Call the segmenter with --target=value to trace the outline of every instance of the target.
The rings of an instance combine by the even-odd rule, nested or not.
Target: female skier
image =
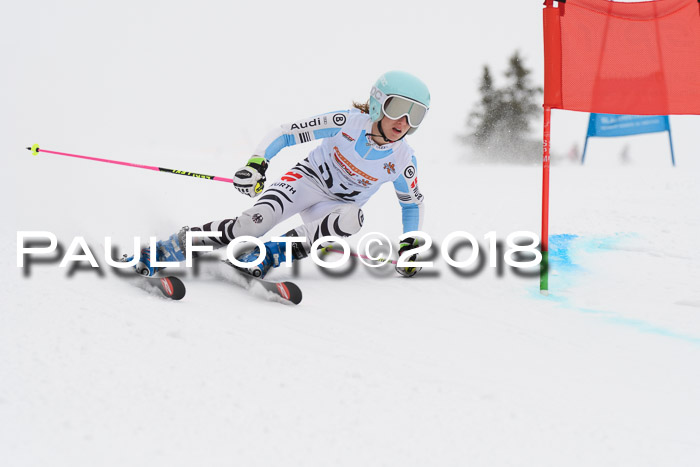
[[[192,237],[193,244],[223,247],[239,236],[261,237],[276,225],[293,215],[300,213],[303,224],[284,235],[307,238],[305,242],[292,244],[292,261],[306,257],[314,241],[323,236],[347,237],[360,231],[363,221],[362,205],[386,182],[392,181],[402,210],[403,233],[420,230],[423,218],[423,197],[418,189],[416,163],[412,148],[403,139],[417,130],[428,110],[431,101],[428,89],[422,81],[409,73],[390,71],[382,75],[372,87],[368,104],[354,104],[354,109],[327,113],[284,125],[270,133],[260,144],[245,166],[234,174],[233,184],[240,192],[254,198],[261,195],[253,206],[236,218],[214,221],[189,230],[207,232],[219,232],[220,236]],[[269,162],[282,148],[318,139],[323,142],[305,158],[263,192]],[[156,244],[157,261],[185,261],[186,226],[181,231]],[[255,276],[262,277],[272,268],[286,261],[286,244],[282,242],[266,242],[263,262],[247,271]],[[139,273],[150,277],[162,268],[151,266],[150,248],[144,248],[135,269]],[[417,247],[417,240],[408,238],[399,245],[400,254]],[[237,259],[244,262],[254,262],[260,253],[257,247],[252,252]],[[412,267],[397,268],[398,273],[408,277],[415,275],[420,268]]]

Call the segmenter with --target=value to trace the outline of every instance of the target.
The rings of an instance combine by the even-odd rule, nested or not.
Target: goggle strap
[[[371,90],[371,97],[373,97],[378,101],[380,105],[383,105],[386,100],[387,100],[388,96],[382,91],[375,86],[373,86]]]

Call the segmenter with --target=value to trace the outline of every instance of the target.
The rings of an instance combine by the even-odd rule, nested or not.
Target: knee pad
[[[287,233],[286,236],[299,237],[303,237],[307,240],[302,244],[305,253],[309,253],[314,242],[320,238],[332,236],[339,237],[348,237],[359,232],[363,224],[364,218],[363,211],[356,205],[350,204],[346,204],[336,208],[324,217],[298,227]]]
[[[255,206],[243,212],[237,219],[233,227],[233,231],[234,237],[244,236],[244,235],[256,237],[260,237],[269,231],[277,222],[277,217],[272,209],[268,206],[264,205]]]
[[[341,207],[331,212],[328,217],[328,226],[332,233],[336,235],[345,237],[353,235],[357,233],[361,230],[364,220],[364,215],[362,209],[358,206],[350,203],[349,205]]]

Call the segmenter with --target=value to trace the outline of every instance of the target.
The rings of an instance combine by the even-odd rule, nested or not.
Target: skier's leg
[[[333,202],[334,208],[324,217],[297,227],[288,232],[283,236],[294,237],[305,237],[305,242],[293,242],[291,250],[291,257],[292,261],[304,258],[310,253],[313,243],[320,238],[329,236],[348,237],[360,231],[363,223],[363,213],[359,206],[353,203],[339,202]],[[264,244],[266,249],[265,258],[261,264],[248,269],[248,272],[257,277],[264,277],[270,268],[275,268],[286,261],[286,243],[269,241]],[[258,258],[259,250],[258,248],[238,259],[244,262],[251,262]]]
[[[157,242],[155,258],[159,261],[170,261],[177,262],[184,261],[186,257],[186,230],[194,232],[219,232],[220,236],[208,235],[192,237],[192,245],[207,245],[216,249],[227,246],[234,238],[244,235],[257,237],[262,236],[277,224],[317,203],[330,200],[329,196],[305,177],[294,178],[286,176],[266,189],[251,208],[245,211],[238,217],[209,222],[203,225],[190,228],[185,226],[177,233],[172,235],[166,240]],[[152,275],[162,268],[151,267],[151,248],[143,248],[140,254],[140,260],[135,268],[138,273],[145,275]],[[197,257],[197,252],[193,252],[193,257]]]
[[[334,205],[340,202],[331,198],[306,177],[292,179],[285,176],[282,180],[271,185],[263,193],[253,206],[242,213],[237,218],[214,221],[190,229],[191,231],[214,232],[220,232],[220,237],[204,236],[193,240],[193,244],[212,246],[218,248],[226,246],[236,237],[245,236],[261,237],[278,224],[295,214],[312,209],[314,206],[330,202]]]
[[[321,237],[333,236],[340,237],[348,237],[357,233],[361,230],[364,219],[364,215],[362,210],[359,205],[352,203],[341,203],[335,207],[326,215],[320,219],[306,223],[293,229],[296,236],[305,237],[306,241],[302,243],[304,250],[307,254],[310,252],[312,244]],[[291,236],[291,232],[287,234]]]

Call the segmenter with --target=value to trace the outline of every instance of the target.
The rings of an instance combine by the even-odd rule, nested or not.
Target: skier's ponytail
[[[355,101],[353,101],[353,107],[359,110],[363,113],[369,114],[369,99],[367,102],[363,103],[359,103]]]

